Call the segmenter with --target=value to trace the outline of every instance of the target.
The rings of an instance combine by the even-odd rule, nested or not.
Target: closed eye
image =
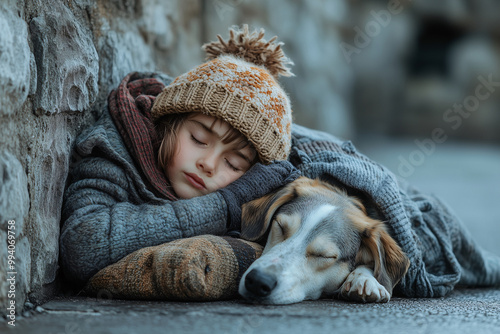
[[[285,234],[285,229],[283,225],[278,221],[276,219],[276,224],[277,224],[280,230],[281,234],[285,235],[283,234]]]
[[[273,224],[274,230],[277,236],[280,236],[285,237],[287,232],[287,230],[286,226],[279,221],[275,219]]]
[[[206,144],[200,141],[195,137],[192,135],[191,134],[191,139],[198,145],[200,145],[205,146]]]
[[[317,253],[310,253],[312,254],[308,254],[308,256],[316,259],[325,260],[333,260],[337,259],[337,255],[332,255]]]
[[[237,168],[230,163],[229,160],[225,159],[224,159],[227,166],[231,169],[236,172],[239,172],[240,170],[241,169]]]

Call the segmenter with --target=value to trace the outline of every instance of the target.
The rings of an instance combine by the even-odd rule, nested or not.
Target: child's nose
[[[215,171],[216,161],[215,157],[208,155],[199,159],[197,163],[198,167],[199,168],[209,176],[213,175]]]

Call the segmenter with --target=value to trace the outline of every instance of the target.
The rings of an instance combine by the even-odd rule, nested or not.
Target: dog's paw
[[[358,267],[352,272],[348,276],[340,289],[340,297],[347,300],[362,302],[387,302],[390,300],[391,296],[384,286],[383,286],[374,278],[372,270],[364,267]]]

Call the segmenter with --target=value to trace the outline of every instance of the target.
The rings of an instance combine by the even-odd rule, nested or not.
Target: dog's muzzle
[[[246,290],[252,294],[257,297],[267,297],[277,285],[277,279],[273,276],[262,271],[257,269],[253,269],[246,275],[245,282],[245,286]]]

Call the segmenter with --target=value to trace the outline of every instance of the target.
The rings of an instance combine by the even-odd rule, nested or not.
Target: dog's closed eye
[[[339,256],[340,252],[337,246],[331,242],[328,238],[322,235],[318,237],[310,243],[306,250],[306,256],[309,260],[318,261],[326,263],[335,262]]]
[[[279,237],[283,239],[287,239],[289,235],[289,227],[283,222],[277,219],[274,219],[272,226],[274,237]]]
[[[333,260],[337,259],[338,256],[334,254],[313,253],[312,253],[307,254],[308,257],[317,259],[322,260]]]
[[[280,230],[281,234],[285,235],[286,233],[286,229],[284,225],[280,221],[276,220],[274,222],[279,228],[279,232]]]
[[[333,266],[337,263],[337,255],[335,254],[320,252],[313,252],[315,251],[306,253],[307,261],[311,267],[318,271],[322,271],[332,267]]]

